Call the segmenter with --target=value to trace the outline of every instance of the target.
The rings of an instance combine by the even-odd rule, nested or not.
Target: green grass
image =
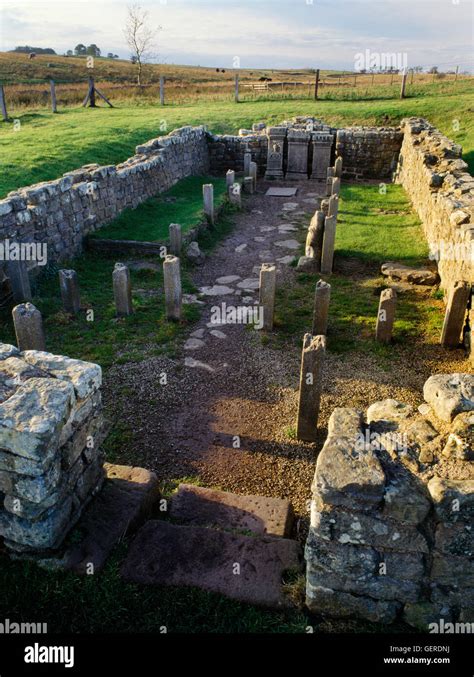
[[[141,241],[154,241],[163,242],[168,241],[169,223],[180,223],[183,233],[204,220],[202,186],[206,183],[212,183],[214,187],[214,202],[216,210],[223,204],[226,193],[226,179],[206,176],[191,176],[180,181],[168,191],[146,201],[135,209],[127,209],[111,223],[95,232],[93,237],[108,239],[129,239]]]
[[[339,354],[352,350],[377,354],[385,362],[393,358],[393,347],[379,344],[374,339],[376,321],[380,292],[386,284],[380,275],[380,264],[388,260],[402,261],[408,265],[426,264],[428,251],[419,220],[412,210],[403,188],[390,183],[385,194],[380,194],[378,185],[342,185],[339,216],[336,237],[336,260],[335,273],[326,279],[331,285],[331,309],[328,328],[328,349]],[[304,333],[311,330],[312,322],[315,278],[312,274],[299,273],[293,285],[278,288],[275,315],[276,332],[270,337],[275,346],[285,347],[288,340],[299,346]],[[415,292],[406,292],[399,296],[394,332],[395,343],[402,345],[405,339],[419,335],[429,336],[439,333],[442,317],[440,302],[433,297],[421,303]],[[303,251],[305,232],[300,237]]]
[[[102,164],[119,163],[133,154],[136,145],[184,125],[206,124],[211,131],[218,133],[233,132],[258,120],[274,123],[291,116],[305,114],[315,115],[334,125],[375,124],[395,124],[406,116],[423,116],[464,147],[464,155],[474,173],[474,125],[472,87],[470,81],[461,81],[444,92],[435,84],[427,88],[421,95],[403,100],[391,99],[380,99],[365,101],[300,100],[248,101],[238,104],[231,102],[199,102],[183,105],[167,105],[163,108],[147,105],[140,106],[133,103],[119,104],[115,109],[101,108],[93,109],[73,108],[65,109],[54,115],[46,109],[29,110],[16,116],[22,126],[15,132],[12,122],[0,123],[0,196],[19,187],[56,178],[65,172],[91,162]]]

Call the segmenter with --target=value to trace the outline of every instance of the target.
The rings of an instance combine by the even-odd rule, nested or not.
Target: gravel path
[[[112,417],[130,427],[134,433],[121,452],[121,461],[145,466],[154,470],[161,480],[198,476],[203,484],[241,493],[253,493],[290,499],[301,518],[296,527],[303,534],[307,520],[307,507],[317,454],[324,442],[328,417],[336,406],[353,406],[364,408],[378,399],[393,397],[416,405],[420,404],[423,383],[432,372],[461,371],[467,368],[460,352],[447,353],[435,345],[407,345],[397,373],[381,371],[374,355],[357,353],[327,355],[318,442],[314,445],[301,443],[292,439],[288,431],[295,426],[300,353],[294,347],[276,350],[262,344],[260,334],[251,327],[240,324],[217,326],[211,323],[213,307],[251,305],[258,300],[258,271],[262,262],[275,262],[278,268],[277,285],[290,285],[296,272],[289,264],[298,253],[297,232],[305,229],[318,204],[316,189],[311,182],[299,183],[297,196],[290,198],[265,197],[267,184],[259,182],[258,194],[245,198],[245,209],[235,216],[235,229],[193,273],[194,282],[203,292],[201,318],[190,330],[176,360],[159,357],[146,359],[141,362],[115,366],[107,372],[104,391],[106,404]],[[166,373],[167,385],[159,382]]]

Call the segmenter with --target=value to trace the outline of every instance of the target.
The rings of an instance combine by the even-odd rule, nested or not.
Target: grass
[[[336,241],[335,273],[326,279],[331,285],[331,310],[328,328],[328,349],[341,354],[351,350],[376,353],[384,360],[393,356],[393,347],[381,345],[374,340],[375,328],[380,292],[386,284],[379,272],[381,263],[388,260],[402,261],[408,265],[426,264],[428,251],[419,220],[412,210],[402,186],[389,184],[386,194],[380,194],[378,185],[342,185]],[[283,347],[289,339],[299,347],[303,333],[311,330],[314,292],[314,275],[299,273],[293,286],[280,287],[277,292],[275,325],[278,330],[270,339],[277,346]],[[441,302],[434,296],[422,302],[414,291],[399,296],[394,332],[395,343],[401,344],[410,336],[423,335],[427,338],[437,336],[442,322]],[[304,232],[301,237],[303,250]]]
[[[223,204],[226,193],[226,179],[211,177],[190,176],[180,181],[168,191],[149,199],[135,209],[127,209],[111,223],[95,232],[93,237],[108,239],[131,239],[141,241],[154,241],[163,242],[168,240],[168,229],[170,223],[180,223],[183,233],[204,220],[202,189],[203,183],[212,183],[214,187],[214,204],[217,209]]]
[[[461,81],[444,93],[435,84],[427,88],[425,93],[404,100],[394,99],[378,99],[366,101],[310,100],[252,100],[238,104],[228,101],[200,101],[182,105],[172,104],[161,107],[147,103],[141,106],[126,102],[113,109],[100,109],[66,108],[55,115],[44,108],[23,111],[14,116],[19,120],[15,128],[12,122],[0,123],[0,197],[19,187],[55,178],[86,163],[117,164],[132,155],[136,145],[184,125],[206,124],[211,131],[218,133],[234,133],[241,127],[247,128],[255,121],[262,120],[273,123],[292,116],[306,114],[314,115],[335,126],[346,125],[396,124],[405,116],[423,116],[464,147],[464,156],[474,174],[474,123],[471,81]]]

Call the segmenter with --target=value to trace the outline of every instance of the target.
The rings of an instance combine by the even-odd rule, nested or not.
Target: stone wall
[[[84,508],[101,487],[104,479],[103,459],[100,447],[104,434],[100,387],[101,383],[101,368],[97,365],[37,351],[20,351],[14,346],[0,343],[0,534],[9,550],[18,553],[39,552],[57,548],[79,518]]]
[[[465,374],[435,375],[424,384],[425,403],[416,412],[408,405],[392,400],[376,402],[367,410],[365,419],[356,409],[340,408],[334,411],[329,422],[327,440],[318,458],[312,489],[313,494],[310,531],[306,546],[307,576],[307,606],[314,612],[340,617],[355,617],[388,624],[400,615],[408,623],[427,631],[430,622],[474,622],[474,578],[473,574],[474,538],[471,527],[474,514],[474,376]]]
[[[457,281],[466,281],[474,284],[474,178],[467,171],[467,165],[462,159],[462,149],[424,120],[411,118],[402,122],[404,138],[400,154],[396,180],[403,185],[420,217],[433,259],[437,259],[442,288],[448,289]]]
[[[336,139],[336,155],[343,157],[343,177],[352,180],[375,179],[391,179],[397,167],[398,158],[403,138],[403,133],[400,128],[358,127],[338,129]]]
[[[238,172],[244,172],[244,155],[247,151],[251,152],[253,161],[257,162],[259,176],[263,176],[266,168],[268,139],[265,134],[250,133],[244,136],[226,135],[214,135],[209,137],[209,152],[211,172],[220,175],[225,175],[228,169],[232,169]]]
[[[84,237],[112,220],[126,208],[134,208],[150,197],[168,189],[181,179],[194,174],[203,174],[209,172],[209,159],[206,130],[202,127],[183,127],[166,136],[159,137],[137,147],[135,155],[117,166],[87,165],[75,171],[66,173],[62,178],[28,187],[10,193],[5,200],[0,201],[0,238],[17,242],[39,242],[48,244],[48,261],[59,261],[76,256],[82,249]]]

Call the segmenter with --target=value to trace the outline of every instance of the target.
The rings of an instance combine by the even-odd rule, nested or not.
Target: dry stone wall
[[[474,284],[474,178],[467,171],[468,166],[462,159],[462,148],[442,134],[425,120],[412,118],[402,122],[402,128],[404,135],[398,163],[397,182],[401,183],[410,197],[414,207],[420,217],[433,259],[437,261],[442,287],[448,290],[458,281],[466,281]]]
[[[473,575],[474,539],[471,526],[474,513],[474,376],[467,374],[443,374],[430,377],[424,388],[425,403],[416,411],[410,406],[394,400],[379,401],[370,406],[365,417],[356,409],[340,408],[334,411],[328,424],[328,438],[318,458],[314,480],[310,531],[306,546],[307,578],[307,606],[314,612],[340,617],[356,617],[387,624],[402,614],[405,621],[424,630],[433,622],[474,622],[474,579]]]
[[[209,157],[206,130],[202,127],[185,127],[136,147],[136,154],[121,164],[108,166],[88,165],[67,173],[60,179],[31,186],[10,193],[5,200],[0,201],[0,236],[2,241],[47,243],[48,248],[48,261],[59,261],[78,255],[82,249],[84,237],[112,220],[126,208],[134,208],[150,197],[168,189],[181,179],[194,174],[203,174],[209,171]],[[31,268],[36,266],[32,261]]]
[[[403,131],[399,128],[359,127],[338,129],[336,140],[336,155],[343,157],[343,177],[351,180],[374,179],[391,179],[397,167],[398,157],[403,139]]]
[[[98,365],[38,351],[29,350],[21,352],[12,345],[0,344],[0,534],[9,550],[18,554],[36,553],[57,548],[80,517],[84,508],[101,487],[104,480],[103,458],[100,447],[104,434],[104,425],[101,400],[101,370]]]

